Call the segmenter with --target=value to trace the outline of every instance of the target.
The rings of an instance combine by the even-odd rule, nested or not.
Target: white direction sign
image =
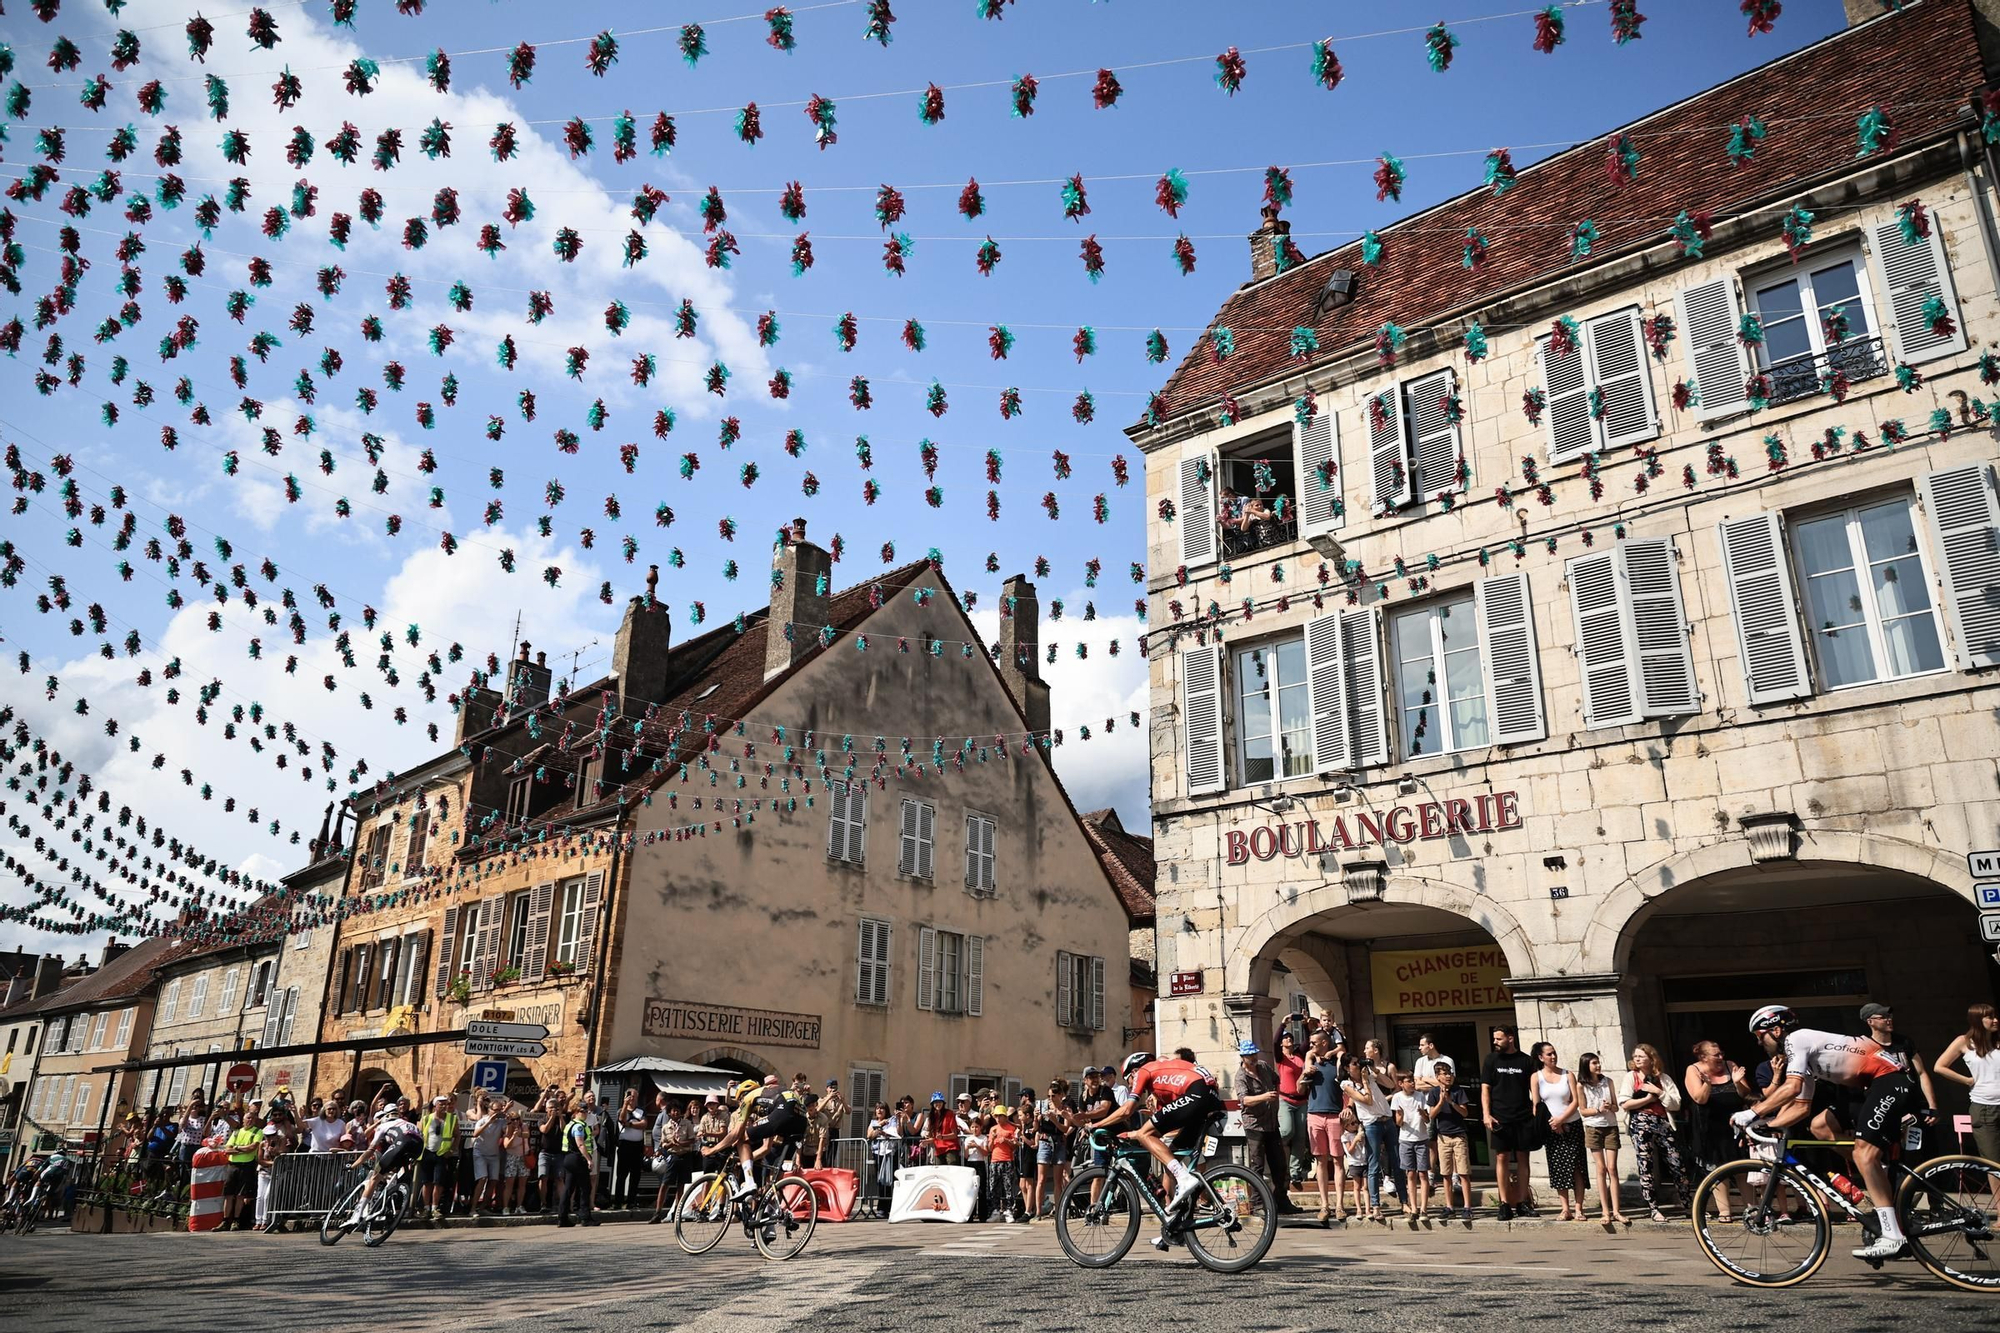
[[[546,1047],[541,1042],[486,1039],[468,1039],[464,1044],[464,1054],[476,1056],[527,1058],[539,1058],[546,1054]]]
[[[2000,881],[1974,884],[1976,906],[1982,911],[2000,911]]]
[[[2000,878],[2000,849],[1968,853],[1968,863],[1971,875],[1976,879]]]
[[[1982,940],[1986,942],[2000,942],[2000,913],[1982,913],[1980,919]]]
[[[549,1036],[549,1028],[543,1024],[477,1020],[470,1020],[465,1023],[465,1032],[469,1039],[501,1039],[519,1041],[537,1041]]]

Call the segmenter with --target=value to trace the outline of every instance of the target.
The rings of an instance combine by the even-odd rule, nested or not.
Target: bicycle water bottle
[[[1832,1172],[1828,1178],[1838,1191],[1849,1203],[1859,1206],[1866,1206],[1867,1196],[1864,1190],[1843,1173]]]

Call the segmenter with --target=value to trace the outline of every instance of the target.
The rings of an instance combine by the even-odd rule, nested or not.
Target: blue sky
[[[303,649],[233,599],[211,634],[208,601],[183,573],[187,609],[170,612],[164,570],[145,561],[121,583],[107,523],[70,548],[54,485],[5,528],[29,566],[0,609],[7,650],[34,660],[2,697],[124,804],[255,874],[287,870],[300,854],[220,808],[225,793],[308,832],[329,794],[219,735],[132,678],[180,656],[187,688],[220,676],[222,709],[255,701],[303,731],[384,772],[432,752],[422,724],[452,728],[444,693],[461,687],[470,662],[445,669],[434,706],[414,689],[423,654],[459,641],[475,660],[507,650],[515,615],[561,670],[602,671],[622,602],[675,546],[687,562],[661,579],[681,637],[699,600],[711,626],[766,601],[770,533],[796,514],[847,546],[835,583],[864,581],[891,540],[901,561],[938,547],[955,587],[980,594],[985,628],[1001,576],[1051,561],[1042,595],[1067,602],[1052,677],[1058,726],[1120,720],[1116,734],[1065,746],[1057,762],[1080,806],[1116,805],[1135,828],[1146,822],[1145,741],[1124,718],[1147,705],[1128,564],[1143,557],[1143,461],[1120,434],[1226,295],[1244,280],[1266,165],[1292,167],[1294,235],[1310,254],[1477,184],[1485,151],[1506,144],[1520,166],[1827,34],[1843,22],[1838,0],[1793,0],[1773,34],[1748,39],[1733,6],[1652,0],[1642,41],[1614,48],[1603,2],[1570,7],[1567,43],[1550,57],[1531,51],[1532,18],[1461,4],[1453,68],[1433,74],[1420,35],[1438,7],[1026,0],[983,22],[970,2],[900,3],[891,47],[862,41],[863,3],[796,6],[794,53],[772,50],[755,7],[437,2],[412,19],[385,0],[361,0],[353,30],[332,27],[327,3],[269,5],[283,41],[257,52],[232,7],[203,66],[186,60],[186,3],[137,0],[115,21],[97,4],[68,0],[50,25],[13,5],[0,28],[35,99],[0,162],[10,177],[37,159],[36,131],[64,125],[67,174],[42,204],[16,204],[24,296],[0,301],[31,326],[19,357],[0,366],[0,431],[36,470],[67,453],[86,507],[123,485],[145,540],[175,513],[212,569],[270,558],[304,600],[311,633]],[[56,285],[60,192],[96,177],[110,130],[130,122],[139,134],[123,193],[154,185],[153,146],[165,123],[182,129],[187,202],[144,226],[142,322],[103,346],[90,333],[116,308],[118,208],[101,206],[77,223],[91,268],[57,334],[87,362],[81,389],[33,390],[48,332],[33,331],[34,299]],[[193,203],[234,175],[252,182],[248,212],[224,215],[183,306],[169,306],[162,283],[195,236]],[[886,183],[903,193],[914,250],[902,279],[884,273],[875,194]],[[138,32],[143,55],[94,114],[76,100],[121,26]],[[636,268],[617,262],[631,199],[643,181],[670,194]],[[704,266],[699,202],[715,186],[742,251],[727,272]],[[464,219],[414,252],[401,247],[401,221],[453,187]],[[377,188],[388,216],[338,252],[325,241],[329,216]],[[316,214],[271,241],[256,223],[304,175],[320,188]],[[106,663],[67,624],[96,602],[115,643],[136,629],[147,651]],[[537,209],[491,260],[473,245],[518,186]],[[322,582],[337,596],[359,665],[341,668],[307,589]],[[1347,77],[1332,93],[1312,83],[1306,43],[1331,35]],[[1407,164],[1404,202],[1377,203],[1369,163],[1388,150]],[[262,328],[283,342],[238,391],[227,363]],[[1176,222],[1154,206],[1154,180],[1171,166],[1188,174],[1192,195]],[[377,675],[363,604],[396,636],[397,689]],[[835,99],[838,143],[820,151],[801,103],[816,93]],[[358,54],[383,62],[377,92],[359,99],[341,90],[341,69]],[[182,313],[201,321],[199,345],[167,365],[154,349]],[[619,61],[602,80],[585,69],[586,41],[602,28],[620,35]],[[1215,86],[1213,55],[1235,45],[1249,72],[1234,98]],[[538,46],[533,80],[510,88],[501,52],[526,39]],[[711,53],[692,71],[676,54],[675,28],[701,21]],[[419,56],[439,46],[455,54],[450,95],[429,88]],[[427,161],[416,138],[434,116],[452,123],[452,157]],[[642,154],[614,165],[610,117],[631,111]],[[666,160],[643,151],[657,111],[675,115],[679,144]],[[325,145],[344,119],[361,130],[362,159],[342,168]],[[195,428],[170,391],[188,375],[217,424]],[[589,117],[597,147],[578,161],[561,148],[562,123]],[[484,146],[499,120],[517,125],[521,155],[500,165]],[[1011,116],[1009,85],[1024,72],[1041,80],[1033,117]],[[401,166],[368,169],[377,132],[403,129]],[[52,75],[43,61],[59,33],[83,50],[80,69]],[[928,506],[918,441],[937,443],[942,507]],[[736,109],[755,99],[766,137],[753,148],[736,139]],[[1091,214],[1064,220],[1060,181],[1083,175]],[[986,518],[987,450],[1002,455],[1001,521]],[[209,119],[199,78],[228,80],[231,116]],[[294,124],[320,143],[303,172],[283,160]],[[68,581],[70,613],[35,613],[52,572]],[[145,79],[165,80],[167,112],[149,118],[133,99]],[[288,64],[305,95],[280,113],[268,88]],[[981,181],[987,215],[968,223],[956,209],[968,176]],[[798,180],[809,211],[797,227],[779,215],[779,191]],[[385,493],[374,493],[362,432],[383,436]],[[1105,248],[1103,280],[1087,282],[1078,249],[1091,232]],[[557,262],[550,237],[571,224],[585,240],[576,264]],[[523,320],[528,290],[551,291],[556,314],[537,328]],[[1098,67],[1118,69],[1119,105],[1092,109]],[[250,136],[248,164],[224,163],[218,143],[230,127]],[[931,82],[944,89],[944,120],[921,124],[918,95]],[[703,392],[702,373],[717,358],[732,369],[726,399]],[[695,339],[674,338],[671,316],[684,297],[700,315]],[[313,291],[315,270],[337,262],[348,274],[336,297]],[[795,279],[790,238],[810,231],[816,265]],[[1173,350],[1166,367],[1147,364],[1144,333],[1160,327]],[[1183,231],[1197,246],[1196,272],[1179,275],[1170,244]],[[387,309],[385,275],[411,278],[411,308]],[[659,377],[642,389],[626,373],[641,352],[658,357]],[[601,317],[610,300],[626,301],[632,325],[613,338]],[[857,317],[856,348],[840,352],[831,327],[845,311]],[[852,375],[868,377],[876,405],[859,413],[847,401]],[[1025,415],[1004,422],[997,406],[1003,386],[1021,389]],[[989,233],[1004,255],[990,278],[973,261]],[[239,287],[257,298],[239,326],[222,304]],[[592,352],[581,381],[564,376],[566,347]],[[206,802],[173,775],[184,764],[216,790]],[[996,323],[1017,339],[1005,362],[988,355]],[[250,256],[272,262],[272,286],[248,287]],[[308,338],[285,327],[300,301],[315,311]],[[293,378],[310,366],[319,399],[299,404]],[[1079,364],[1071,342],[1089,324],[1099,351]],[[771,310],[780,340],[760,348],[754,322]],[[795,378],[782,403],[764,387],[779,366]],[[511,375],[493,353],[508,332],[520,351]],[[722,416],[741,418],[742,441],[718,447]],[[1072,400],[1088,388],[1097,420],[1072,421]],[[900,342],[909,318],[926,327],[921,355]],[[402,393],[382,385],[388,358],[408,371]],[[924,410],[932,380],[946,387],[946,415]],[[456,335],[443,357],[426,345],[440,322]],[[246,393],[266,406],[254,425],[233,409]],[[472,290],[469,313],[445,304],[454,281]],[[358,323],[381,317],[385,341],[365,344]],[[284,437],[276,459],[258,448],[267,424]],[[651,431],[658,408],[678,417],[668,440]],[[601,396],[610,419],[593,432],[584,413]],[[381,399],[370,417],[353,406],[363,384]],[[132,363],[124,386],[108,383],[115,353]],[[558,427],[581,437],[577,455],[557,452]],[[516,408],[523,387],[539,399],[532,425]],[[317,368],[327,346],[346,362],[331,378]],[[866,433],[875,466],[860,470],[854,438]],[[121,404],[115,429],[99,419],[105,396]],[[440,401],[444,374],[458,378],[457,406]],[[1051,451],[1067,453],[1074,473],[1057,481]],[[1123,453],[1132,484],[1116,486],[1111,461]],[[158,396],[135,408],[136,380]]]

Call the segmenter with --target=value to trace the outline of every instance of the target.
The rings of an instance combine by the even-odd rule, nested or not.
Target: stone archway
[[[717,1046],[706,1050],[690,1058],[692,1063],[717,1068],[727,1069],[760,1079],[779,1072],[776,1066],[749,1050],[730,1046]]]

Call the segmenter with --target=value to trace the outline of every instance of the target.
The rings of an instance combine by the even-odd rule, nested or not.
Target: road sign
[[[481,1039],[501,1039],[523,1041],[537,1041],[549,1035],[549,1028],[544,1024],[475,1020],[465,1022],[465,1031],[468,1038]]]
[[[257,1071],[253,1065],[246,1063],[240,1063],[230,1067],[226,1076],[225,1085],[229,1091],[236,1093],[248,1092],[257,1085]]]
[[[539,1058],[546,1054],[546,1047],[540,1042],[485,1039],[468,1039],[464,1044],[464,1053],[468,1055],[522,1058]]]
[[[475,1062],[472,1072],[471,1084],[472,1090],[496,1093],[504,1092],[508,1067],[508,1061],[483,1059]]]
[[[1976,904],[1981,911],[2000,911],[2000,883],[1978,883],[1974,885]]]
[[[2000,877],[2000,850],[1990,850],[1970,853],[1967,858],[1970,872],[1975,879],[1986,879]]]
[[[1980,919],[1982,940],[1986,942],[2000,942],[2000,913],[1982,913]]]

